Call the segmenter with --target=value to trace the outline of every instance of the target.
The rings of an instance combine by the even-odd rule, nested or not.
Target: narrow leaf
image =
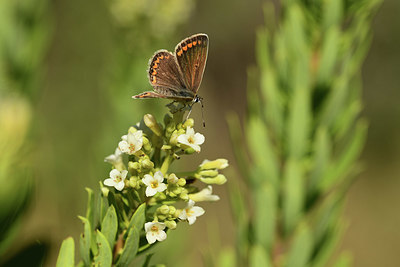
[[[98,248],[98,254],[95,259],[95,266],[107,267],[112,265],[112,250],[105,236],[104,236],[98,229],[96,233],[97,237],[96,239]]]
[[[84,226],[84,231],[82,235],[81,233],[80,240],[80,251],[81,257],[86,266],[90,266],[91,264],[90,252],[91,248],[92,238],[92,234],[90,222],[84,217],[78,216],[81,221],[83,222]]]
[[[139,247],[140,233],[140,229],[139,229],[135,226],[131,228],[129,228],[129,232],[123,249],[118,262],[116,266],[128,266],[135,257],[137,253]]]
[[[313,246],[312,232],[311,232],[309,226],[304,223],[298,227],[296,232],[289,251],[287,264],[284,266],[289,267],[300,267],[307,266],[311,257]]]
[[[143,229],[145,221],[145,216],[146,204],[144,203],[140,205],[132,216],[130,221],[128,229],[129,229],[135,226],[138,229]]]
[[[69,237],[63,241],[61,246],[56,265],[56,267],[73,267],[74,265],[74,260],[75,258],[74,254],[75,246],[74,241],[72,237]]]
[[[86,213],[86,217],[88,220],[92,228],[92,232],[93,231],[95,226],[94,217],[95,204],[94,201],[94,194],[93,190],[89,188],[85,188],[88,194],[88,200]]]
[[[277,208],[277,194],[273,186],[268,184],[264,184],[258,189],[254,191],[255,197],[255,201],[254,228],[254,237],[256,241],[256,244],[260,244],[268,252],[271,248],[274,240],[277,216],[276,206]]]
[[[271,262],[270,263],[269,255],[268,255],[266,250],[262,246],[256,245],[251,247],[250,252],[249,267],[271,267],[273,266]]]
[[[109,243],[110,247],[114,247],[115,238],[118,228],[118,221],[116,212],[114,206],[110,206],[104,218],[101,226],[101,230],[104,235]]]

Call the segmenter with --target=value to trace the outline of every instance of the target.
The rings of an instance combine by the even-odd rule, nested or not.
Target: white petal
[[[179,216],[178,218],[182,220],[186,220],[188,218],[187,214],[185,210],[182,210],[182,211]]]
[[[143,138],[143,134],[142,130],[139,130],[133,133],[134,137],[135,135],[136,140],[141,140]]]
[[[154,175],[154,179],[158,181],[160,183],[162,183],[164,179],[164,177],[161,171],[157,171]]]
[[[114,186],[117,190],[122,191],[122,189],[123,189],[125,185],[124,181],[122,181],[118,183]]]
[[[200,145],[204,143],[205,139],[204,135],[200,134],[201,133],[196,133],[194,136],[194,143]]]
[[[196,221],[196,217],[194,216],[192,216],[188,218],[189,225],[191,225]]]
[[[136,136],[132,133],[128,133],[127,138],[127,142],[130,144],[132,144],[136,142]]]
[[[108,156],[104,159],[104,161],[112,164],[113,163],[117,161],[117,157],[113,154]]]
[[[164,230],[166,227],[165,223],[155,222],[154,223],[157,227],[159,230]]]
[[[177,141],[180,143],[190,146],[190,144],[188,140],[188,137],[184,134],[182,134],[178,136]]]
[[[190,210],[193,212],[193,216],[198,217],[204,214],[205,212],[203,208],[197,206],[195,207],[194,207]]]
[[[154,223],[152,222],[148,222],[146,223],[145,223],[144,227],[146,232],[150,231]]]
[[[126,153],[130,152],[129,151],[129,144],[125,141],[120,141],[118,145],[118,146],[121,151],[121,152]]]
[[[143,179],[142,177],[142,180],[145,185],[150,186],[151,183],[154,179],[151,175],[147,174],[146,175],[145,174]]]
[[[194,144],[190,144],[190,148],[191,146],[196,152],[200,152],[201,149],[199,145]]]
[[[103,181],[104,185],[109,186],[115,186],[116,184],[116,183],[113,179],[109,178]]]
[[[167,238],[167,234],[163,231],[159,231],[158,236],[156,237],[158,241],[163,241]]]
[[[124,141],[127,141],[127,135],[124,135],[120,138]]]
[[[195,202],[192,200],[190,198],[187,204],[187,207],[185,208],[192,208],[194,206]]]
[[[195,134],[194,129],[189,126],[188,128],[187,126],[186,133],[188,136],[193,135]]]
[[[154,244],[152,243],[156,242],[157,239],[155,234],[151,231],[150,231],[146,233],[146,238],[149,244]]]
[[[127,176],[128,172],[127,170],[123,170],[121,173],[121,176],[122,180],[125,180],[126,176]]]
[[[157,191],[160,192],[162,192],[167,189],[167,188],[166,184],[162,183],[161,182],[157,188]]]
[[[110,171],[110,177],[115,180],[117,176],[119,176],[121,173],[116,169],[114,169]]]
[[[154,196],[157,192],[157,190],[152,188],[153,187],[149,186],[146,188],[146,195],[147,197]]]

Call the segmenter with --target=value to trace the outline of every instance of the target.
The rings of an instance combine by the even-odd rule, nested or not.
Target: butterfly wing
[[[197,34],[183,40],[183,41],[179,43],[175,49],[175,54],[178,64],[183,75],[184,80],[186,87],[196,95],[202,80],[206,63],[208,52],[208,46],[209,40],[207,34]]]
[[[176,61],[175,56],[171,53],[166,50],[158,50],[151,59],[149,63],[149,67],[148,71],[149,79],[150,84],[152,85],[155,92],[145,92],[138,95],[132,97],[134,98],[167,98],[179,100],[189,100],[193,99],[194,95],[190,90],[186,89],[186,85]]]

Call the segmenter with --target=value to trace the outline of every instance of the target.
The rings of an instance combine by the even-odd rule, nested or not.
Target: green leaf
[[[326,31],[330,28],[334,26],[340,27],[343,22],[342,21],[343,11],[342,0],[324,0],[323,2],[322,0],[323,6],[323,30]]]
[[[318,70],[317,79],[318,84],[327,84],[331,82],[331,80],[335,78],[334,73],[335,67],[338,61],[337,59],[338,55],[339,42],[340,34],[338,27],[331,27],[326,33],[324,37],[323,44],[321,50],[320,61],[318,66]],[[340,0],[336,1],[340,3]]]
[[[140,230],[141,229],[143,229],[145,221],[145,216],[146,204],[144,203],[138,207],[133,215],[132,215],[128,228],[129,229],[135,226],[136,227]]]
[[[293,96],[290,100],[288,104],[289,108],[288,129],[288,152],[290,156],[295,159],[299,159],[303,157],[307,152],[307,148],[309,144],[309,136],[311,120],[310,105],[310,97],[309,86],[308,81],[301,79],[301,72],[305,71],[300,69],[303,68],[299,62],[296,66],[296,74],[293,78],[295,82],[293,90]]]
[[[285,167],[284,179],[283,184],[283,209],[284,227],[286,234],[289,234],[294,228],[301,218],[303,211],[304,203],[305,199],[304,184],[304,179],[303,175],[304,171],[297,160],[289,159]]]
[[[104,267],[106,267],[111,266],[112,262],[112,250],[105,236],[104,236],[98,229],[96,233],[97,237],[96,239],[98,248],[98,253],[95,258],[95,266]]]
[[[86,266],[90,266],[91,264],[90,252],[92,240],[92,233],[90,223],[85,217],[79,216],[78,216],[81,221],[83,222],[84,226],[84,231],[82,235],[81,233],[80,240],[80,251],[81,257]]]
[[[72,237],[69,237],[63,241],[61,246],[56,265],[56,267],[73,267],[74,265],[75,254],[74,253],[75,248],[74,241]]]
[[[144,226],[145,220],[146,203],[142,203],[137,209],[134,214],[133,214],[128,227],[128,233],[124,248],[123,247],[121,255],[117,264],[117,266],[128,266],[135,257],[139,248],[140,233]]]
[[[312,255],[313,243],[312,233],[309,228],[309,226],[305,223],[301,223],[296,232],[288,253],[288,257],[286,267],[302,267],[307,266]]]
[[[272,186],[268,184],[260,185],[260,188],[256,189],[254,193],[255,197],[254,206],[255,204],[254,221],[253,225],[254,227],[254,236],[256,243],[262,245],[267,251],[271,250],[272,246],[275,236],[276,223],[277,217],[277,212],[276,208],[278,204],[277,198],[277,194],[275,190]]]
[[[104,218],[101,226],[101,230],[102,232],[105,236],[111,248],[114,246],[115,238],[117,233],[118,227],[118,221],[116,212],[114,206],[110,206]]]
[[[88,201],[87,206],[86,217],[88,220],[92,228],[92,231],[94,231],[95,224],[94,219],[94,209],[95,211],[94,195],[93,190],[89,188],[85,188],[88,194]]]
[[[327,174],[321,182],[320,187],[323,192],[328,192],[333,185],[340,184],[346,177],[353,166],[353,164],[359,156],[361,152],[365,142],[367,130],[367,123],[362,120],[357,123],[355,131],[352,137],[349,141],[343,152],[338,156],[338,160],[330,166],[329,170]]]
[[[329,136],[327,131],[325,127],[319,127],[316,132],[315,141],[313,145],[314,154],[311,171],[309,183],[309,195],[314,196],[317,192],[318,186],[323,178],[330,163],[331,151],[331,144]]]
[[[256,245],[251,247],[250,252],[249,267],[271,267],[273,266],[271,262],[270,263],[269,255],[268,255],[266,250],[262,246]]]
[[[137,253],[139,247],[140,233],[140,229],[139,229],[135,226],[131,228],[129,228],[129,230],[128,234],[123,250],[122,248],[122,253],[116,266],[129,266],[130,262],[134,259]]]
[[[257,185],[261,182],[268,181],[276,187],[278,187],[278,165],[277,160],[272,147],[268,133],[267,128],[263,122],[259,117],[251,116],[249,120],[247,127],[247,142],[256,168],[262,170],[261,175],[252,175],[253,181],[253,185]]]
[[[230,248],[226,249],[222,249],[219,254],[218,256],[218,260],[217,264],[214,264],[214,266],[224,267],[228,267],[237,266],[236,261],[236,256],[234,250]]]

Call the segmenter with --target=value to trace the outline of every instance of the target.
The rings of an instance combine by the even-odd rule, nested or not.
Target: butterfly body
[[[195,34],[181,41],[176,47],[174,53],[164,50],[157,51],[150,60],[148,72],[149,81],[152,86],[154,91],[148,91],[132,97],[136,99],[151,98],[162,98],[185,102],[198,102],[202,99],[197,95],[202,79],[206,63],[208,52],[208,46],[209,40],[207,34]]]

